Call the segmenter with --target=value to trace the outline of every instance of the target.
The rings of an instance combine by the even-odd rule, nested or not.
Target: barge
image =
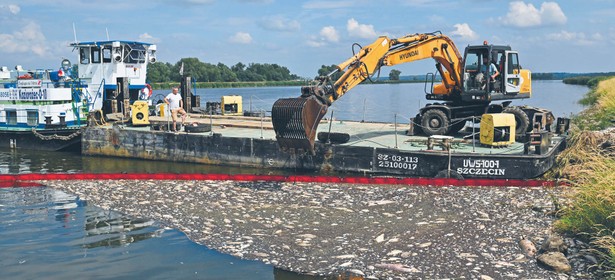
[[[332,138],[315,141],[314,153],[294,153],[280,150],[270,117],[215,116],[190,114],[186,126],[203,126],[211,128],[203,132],[184,132],[192,130],[186,129],[178,134],[156,129],[170,125],[167,117],[149,116],[150,126],[132,126],[128,124],[109,124],[87,127],[84,131],[82,149],[83,155],[134,158],[161,161],[189,162],[203,164],[203,173],[207,173],[207,165],[213,165],[260,168],[264,170],[277,169],[325,174],[359,174],[372,176],[427,177],[523,179],[539,177],[553,166],[556,155],[566,147],[566,135],[552,132],[544,132],[542,141],[525,143],[517,142],[501,147],[481,145],[477,134],[461,133],[453,137],[407,135],[408,124],[403,125],[391,123],[371,123],[333,120],[321,122],[317,129],[319,133],[348,135],[348,142],[338,143]]]

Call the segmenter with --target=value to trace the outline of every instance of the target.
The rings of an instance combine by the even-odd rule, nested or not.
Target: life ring
[[[141,91],[143,97],[145,96],[147,89],[147,98],[142,98],[143,99],[149,99],[153,93],[153,91],[151,85],[147,84],[146,84],[144,88]]]
[[[31,79],[33,78],[31,74],[28,73],[18,76],[18,79]]]

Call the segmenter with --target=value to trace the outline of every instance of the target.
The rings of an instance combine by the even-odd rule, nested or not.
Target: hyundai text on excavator
[[[480,116],[485,113],[498,113],[503,112],[515,114],[516,124],[516,135],[523,135],[534,125],[530,123],[531,116],[540,108],[508,106],[513,101],[507,101],[500,104],[491,104],[492,101],[507,100],[527,98],[531,97],[531,74],[529,70],[521,68],[517,52],[512,50],[510,46],[492,45],[488,44],[467,46],[463,58],[451,39],[440,32],[415,34],[393,39],[382,36],[370,45],[363,47],[351,57],[338,65],[336,70],[325,76],[319,77],[316,85],[301,87],[301,97],[277,99],[272,108],[272,121],[279,147],[285,150],[314,153],[314,143],[317,127],[330,105],[360,83],[372,77],[383,66],[391,66],[431,58],[436,61],[436,67],[442,83],[434,84],[434,74],[428,74],[426,83],[431,83],[430,90],[426,90],[426,99],[444,102],[429,104],[421,109],[414,119],[414,126],[420,128],[427,136],[457,133],[474,116]],[[485,73],[491,63],[497,66],[499,74],[493,79]],[[334,82],[332,76],[339,71],[344,73]],[[551,112],[548,123],[553,123]],[[483,58],[487,58],[488,64],[484,65]]]

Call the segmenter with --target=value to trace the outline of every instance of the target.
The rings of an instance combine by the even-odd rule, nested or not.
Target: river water
[[[192,242],[182,233],[174,229],[167,228],[155,221],[131,218],[112,211],[106,211],[68,194],[42,186],[27,188],[0,188],[0,279],[65,279],[69,278],[88,279],[311,279],[318,279],[277,270],[270,266],[259,262],[241,260],[234,257],[222,254]],[[190,164],[93,157],[83,157],[75,153],[0,150],[0,174],[65,172],[74,173],[127,172],[227,173],[240,173],[261,174],[263,170],[207,166],[196,164]],[[328,113],[333,112],[334,118],[351,120],[407,122],[425,103],[422,84],[378,84],[358,86],[334,104]],[[559,81],[537,81],[533,83],[534,96],[530,99],[514,101],[514,105],[528,105],[552,109],[556,117],[577,113],[583,108],[576,102],[588,91],[585,86],[566,85]],[[269,112],[276,99],[286,97],[297,97],[300,93],[300,87],[272,87],[265,88],[198,89],[196,93],[201,96],[202,107],[209,101],[219,101],[222,95],[243,95],[244,110]],[[158,90],[154,92],[154,98],[164,96],[167,91]]]

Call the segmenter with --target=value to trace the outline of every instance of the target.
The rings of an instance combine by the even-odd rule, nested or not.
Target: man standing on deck
[[[172,88],[172,93],[169,93],[164,99],[164,101],[169,107],[173,121],[173,132],[177,133],[176,125],[178,113],[181,113],[182,125],[187,117],[187,112],[183,109],[183,101],[181,95],[178,94],[178,88]]]

